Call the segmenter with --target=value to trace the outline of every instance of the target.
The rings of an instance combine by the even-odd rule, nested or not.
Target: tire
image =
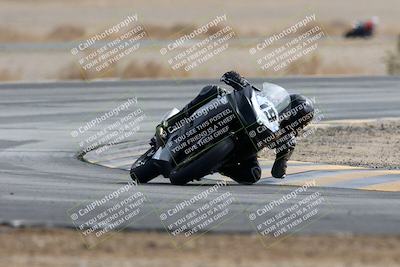
[[[181,168],[175,171],[172,171],[170,175],[170,180],[171,184],[176,185],[184,185],[193,180],[201,178],[213,171],[217,170],[222,164],[224,159],[231,153],[234,147],[234,144],[231,138],[227,138],[211,148],[201,156],[188,165]]]
[[[160,174],[160,172],[154,161],[151,157],[154,154],[151,148],[149,150],[135,161],[131,168],[130,173],[131,178],[136,182],[140,184],[143,184],[148,182],[156,177]]]

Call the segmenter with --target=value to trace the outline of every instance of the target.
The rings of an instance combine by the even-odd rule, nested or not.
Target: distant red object
[[[371,31],[372,32],[374,28],[374,22],[373,24],[372,20],[368,20],[368,21],[364,23],[364,29],[368,31]]]
[[[373,36],[376,27],[378,23],[378,18],[376,17],[371,18],[373,19],[368,20],[365,22],[358,22],[352,29],[345,33],[345,37],[348,38],[355,38],[360,37],[365,38]]]

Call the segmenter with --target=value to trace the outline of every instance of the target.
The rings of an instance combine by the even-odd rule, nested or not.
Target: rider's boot
[[[277,178],[282,179],[286,177],[287,163],[293,153],[295,147],[295,143],[287,143],[282,151],[278,152],[276,155],[275,161],[272,168],[271,173],[274,178]]]

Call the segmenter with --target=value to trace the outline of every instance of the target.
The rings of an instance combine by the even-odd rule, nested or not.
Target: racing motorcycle
[[[283,88],[273,83],[263,83],[261,90],[249,84],[240,91],[235,90],[222,96],[217,97],[195,109],[191,116],[179,118],[175,124],[168,126],[167,133],[161,146],[150,148],[132,164],[130,175],[137,183],[145,183],[160,175],[170,179],[171,184],[182,185],[194,180],[199,180],[205,176],[219,171],[227,164],[255,154],[263,148],[271,145],[280,135],[280,122],[285,116],[285,111],[290,109],[290,94]],[[165,122],[177,115],[179,110],[175,108],[164,116],[161,123]]]

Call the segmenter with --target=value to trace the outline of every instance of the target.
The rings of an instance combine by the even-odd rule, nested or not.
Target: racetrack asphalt
[[[97,116],[107,112],[132,97],[137,97],[139,105],[146,115],[146,120],[142,122],[139,132],[130,137],[128,141],[147,140],[153,133],[155,125],[159,122],[163,114],[175,106],[179,108],[192,99],[203,86],[216,81],[200,80],[171,81],[109,81],[0,84],[0,222],[13,225],[37,225],[74,227],[73,222],[70,218],[71,210],[77,205],[100,199],[128,183],[130,179],[127,171],[92,164],[79,160],[81,136],[72,137],[70,133]],[[348,77],[344,78],[289,78],[268,80],[286,88],[291,92],[301,93],[316,99],[317,106],[325,113],[325,120],[364,119],[390,117],[400,117],[399,101],[400,97],[400,77]],[[301,195],[306,196],[317,193],[325,198],[318,208],[321,215],[306,227],[299,228],[297,233],[400,233],[400,192],[367,191],[344,188],[312,187]],[[235,199],[229,208],[234,216],[212,228],[212,231],[227,231],[254,232],[254,226],[248,216],[270,202],[279,199],[295,190],[295,186],[260,183],[250,186],[229,185],[218,188],[218,192],[210,193],[210,197],[229,192]],[[163,230],[165,226],[160,219],[160,215],[207,189],[217,182],[208,180],[187,186],[172,186],[167,179],[157,178],[152,184],[136,186],[133,190],[142,192],[148,201],[141,209],[143,217],[127,227],[140,230],[152,229]],[[115,122],[113,117],[106,122],[90,129],[87,133],[97,133],[104,125]],[[193,210],[205,204],[208,199],[201,199],[187,209]],[[290,199],[285,205],[295,204],[297,199]],[[255,83],[261,84],[261,80],[255,78]]]

